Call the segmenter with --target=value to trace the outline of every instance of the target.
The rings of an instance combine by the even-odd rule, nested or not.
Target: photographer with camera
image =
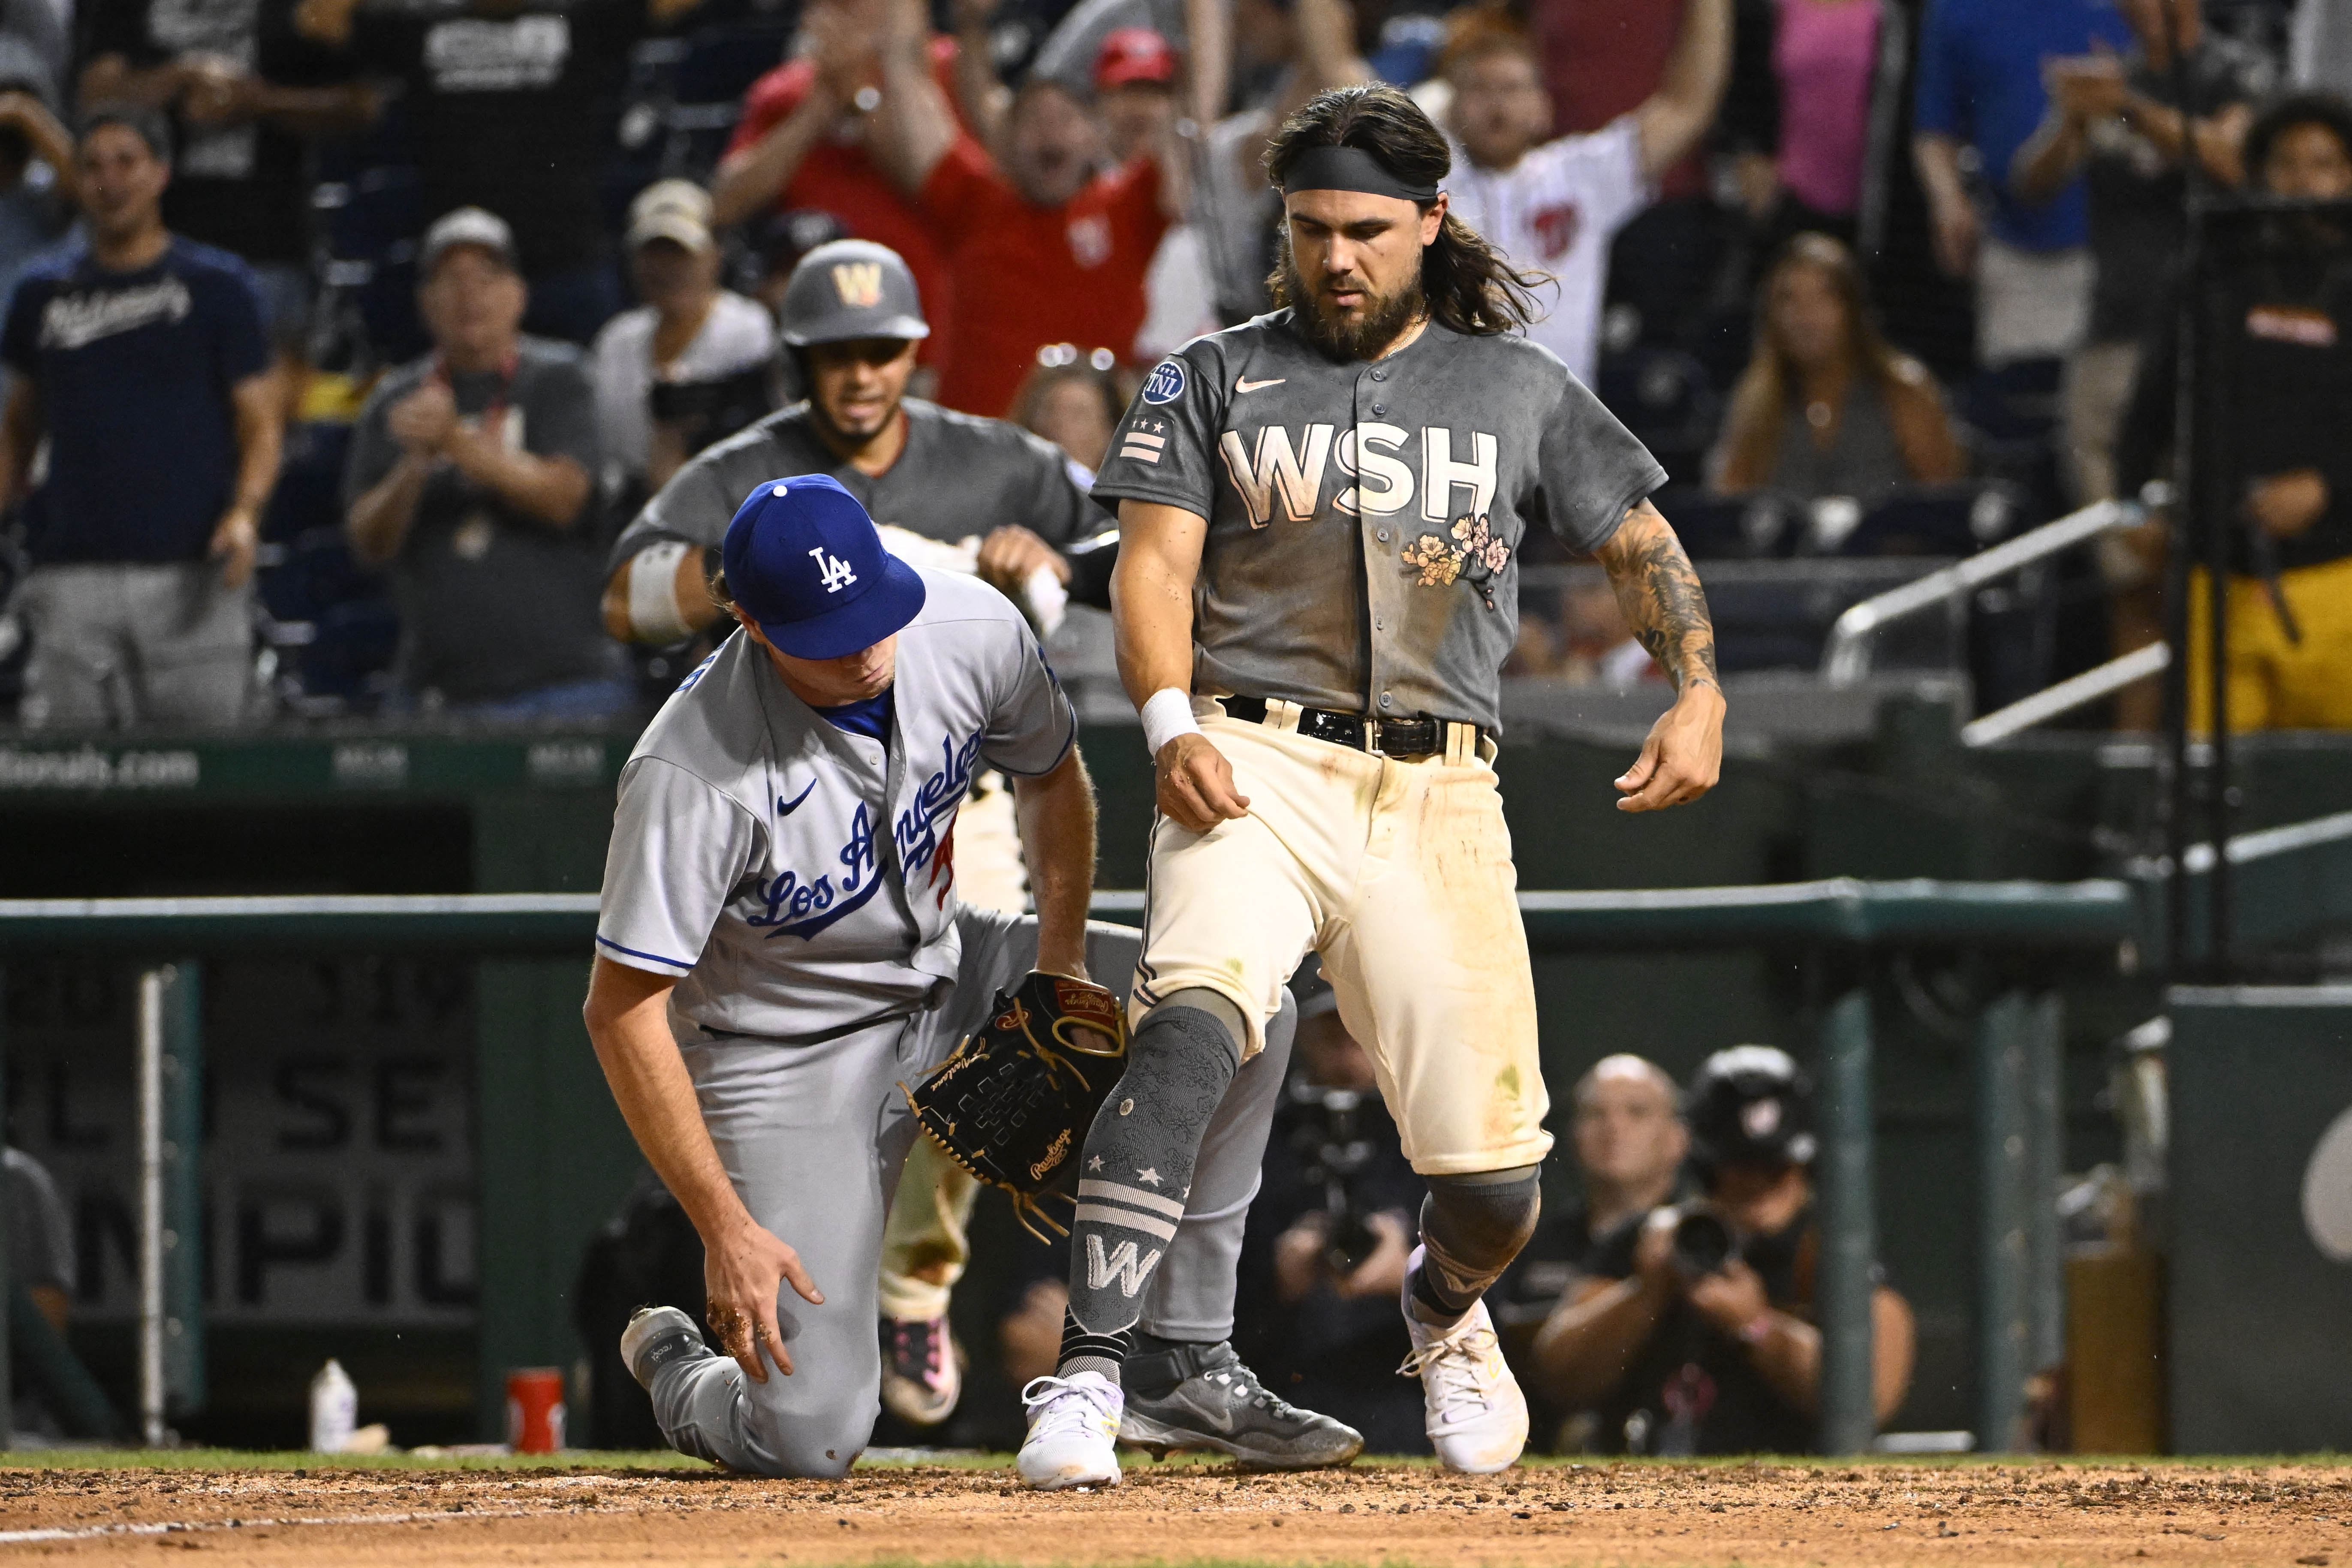
[[[1622,1230],[1536,1337],[1532,1351],[1538,1385],[1559,1404],[1598,1412],[1600,1447],[1661,1456],[1808,1451],[1815,1448],[1822,1343],[1811,1316],[1820,1237],[1809,1169],[1817,1151],[1811,1086],[1785,1051],[1751,1044],[1717,1052],[1698,1068],[1685,1102],[1699,1199],[1654,1210],[1639,1226]],[[1874,1293],[1875,1411],[1882,1423],[1902,1403],[1913,1367],[1913,1315],[1901,1296],[1882,1283]]]
[[[1597,1260],[1613,1257],[1612,1243],[1639,1226],[1650,1212],[1675,1198],[1689,1139],[1680,1113],[1681,1089],[1664,1069],[1635,1053],[1614,1053],[1599,1060],[1580,1078],[1571,1092],[1570,1145],[1576,1160],[1579,1191],[1570,1202],[1547,1205],[1532,1238],[1486,1297],[1506,1356],[1532,1401],[1531,1446],[1554,1451],[1580,1451],[1590,1446],[1591,1414],[1554,1405],[1542,1394],[1545,1382],[1530,1361],[1534,1336],[1589,1277]]]
[[[1292,1080],[1268,1143],[1261,1191],[1249,1215],[1243,1266],[1242,1297],[1271,1306],[1244,1315],[1241,1332],[1258,1336],[1242,1353],[1282,1396],[1332,1415],[1363,1433],[1368,1450],[1383,1453],[1428,1453],[1420,1385],[1395,1373],[1412,1347],[1396,1309],[1424,1188],[1404,1157],[1365,1051],[1340,1022],[1332,991],[1310,969],[1293,984],[1301,1002]]]

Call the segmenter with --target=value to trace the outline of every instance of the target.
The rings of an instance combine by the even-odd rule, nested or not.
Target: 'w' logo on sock
[[[1137,1242],[1126,1239],[1107,1255],[1101,1237],[1095,1235],[1087,1236],[1088,1288],[1100,1290],[1118,1279],[1123,1296],[1132,1299],[1137,1295],[1146,1279],[1163,1254],[1156,1248],[1139,1258]]]

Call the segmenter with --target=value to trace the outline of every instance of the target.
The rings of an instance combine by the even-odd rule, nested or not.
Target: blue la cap
[[[779,650],[798,658],[829,659],[857,652],[891,637],[914,618],[926,602],[926,588],[916,571],[887,552],[870,518],[857,500],[828,475],[805,475],[765,482],[745,499],[730,521],[721,549],[728,592]]]

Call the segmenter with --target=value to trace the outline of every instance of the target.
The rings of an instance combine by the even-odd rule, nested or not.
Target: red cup
[[[562,1376],[558,1368],[541,1367],[512,1370],[508,1376],[509,1446],[515,1453],[551,1454],[564,1447],[565,1410]]]

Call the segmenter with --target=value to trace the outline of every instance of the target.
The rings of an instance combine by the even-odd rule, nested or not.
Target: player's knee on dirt
[[[866,1447],[877,1417],[877,1409],[869,1402],[861,1413],[846,1409],[820,1416],[760,1410],[755,1417],[759,1426],[757,1448],[767,1462],[759,1467],[765,1474],[782,1479],[835,1479],[845,1474]]]
[[[1539,1167],[1529,1165],[1512,1169],[1467,1174],[1430,1176],[1421,1218],[1424,1258],[1412,1283],[1412,1297],[1425,1321],[1450,1323],[1469,1310],[1516,1257],[1533,1233],[1539,1212]]]
[[[1090,1127],[1081,1159],[1078,1203],[1072,1238],[1070,1320],[1061,1356],[1064,1375],[1091,1369],[1115,1378],[1128,1333],[1141,1315],[1146,1283],[1173,1239],[1190,1192],[1202,1140],[1240,1064],[1241,1015],[1230,999],[1198,987],[1179,992],[1150,1011],[1130,1037],[1127,1069]]]

